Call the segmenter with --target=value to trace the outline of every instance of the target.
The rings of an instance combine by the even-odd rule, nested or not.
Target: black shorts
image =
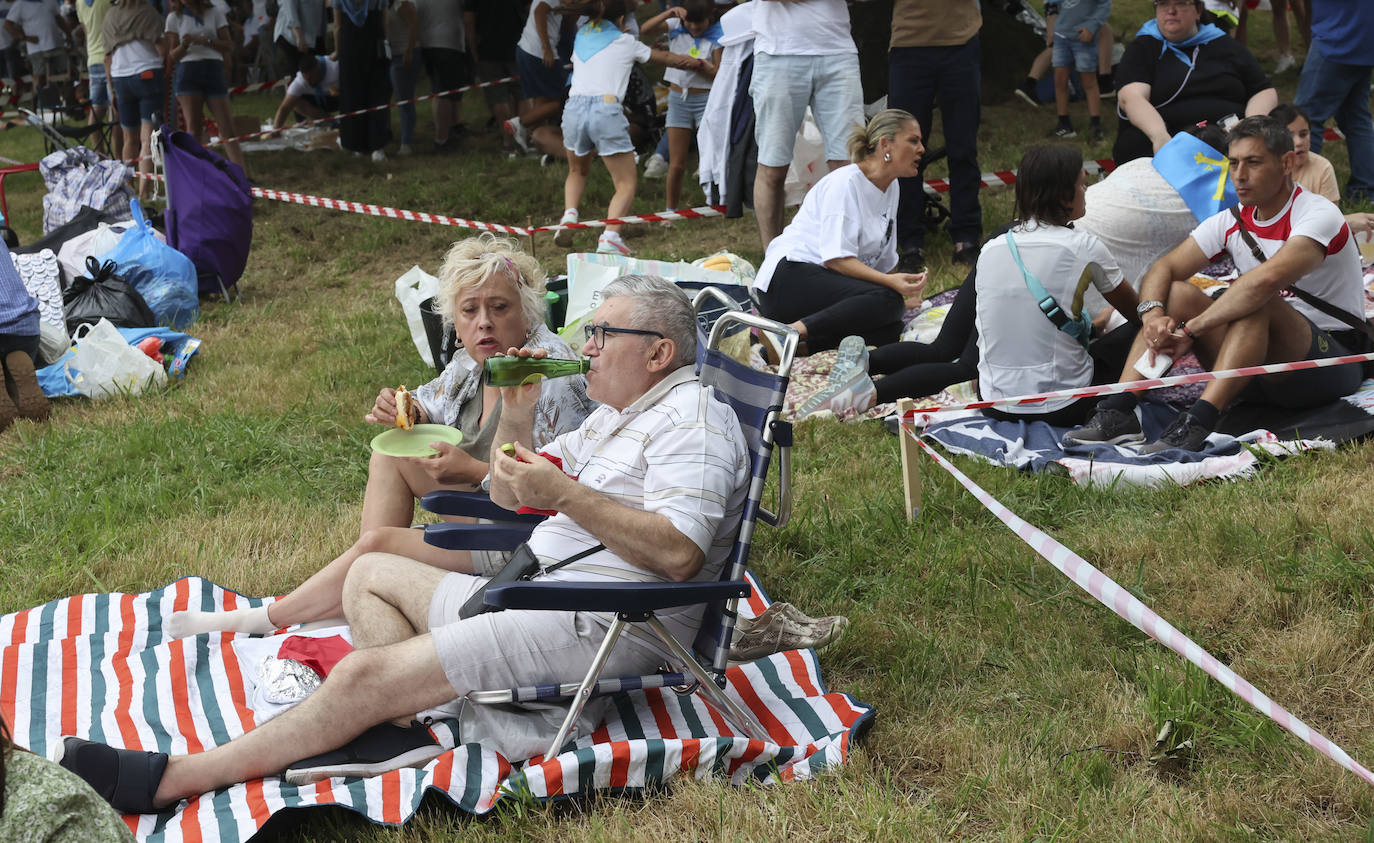
[[[1324,405],[1358,390],[1364,379],[1363,364],[1353,363],[1275,375],[1257,376],[1247,386],[1240,396],[1245,400],[1291,409],[1300,409]],[[1311,330],[1311,343],[1303,360],[1313,360],[1364,352],[1368,343],[1367,337],[1354,330],[1330,332],[1318,327],[1304,316]]]
[[[426,47],[421,49],[421,59],[430,82],[433,93],[452,90],[470,84],[473,79],[467,53],[455,49]],[[450,94],[446,99],[461,100],[461,94]]]

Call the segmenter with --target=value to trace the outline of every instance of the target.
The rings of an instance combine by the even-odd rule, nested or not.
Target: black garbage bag
[[[116,327],[133,328],[155,327],[157,323],[152,311],[143,297],[126,279],[116,273],[116,264],[112,261],[99,262],[95,257],[86,257],[87,275],[76,278],[63,295],[65,319],[69,333],[75,334],[77,327],[83,323],[96,324],[102,317],[110,320]]]

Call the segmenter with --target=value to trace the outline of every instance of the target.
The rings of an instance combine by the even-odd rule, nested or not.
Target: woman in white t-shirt
[[[989,241],[979,254],[976,277],[979,393],[985,400],[1086,386],[1095,382],[1111,382],[1120,372],[1125,360],[1114,356],[1097,365],[1087,346],[1092,337],[1091,315],[1084,312],[1083,297],[1090,284],[1131,321],[1117,330],[1133,335],[1138,323],[1136,293],[1107,249],[1094,235],[1072,228],[1072,221],[1084,216],[1086,187],[1081,150],[1068,146],[1036,146],[1027,151],[1018,167],[1015,195],[1017,221],[1008,232]],[[1068,399],[985,410],[990,417],[1007,420],[1038,420],[1061,426],[1079,425],[1089,417],[1097,398],[1074,400]],[[1105,347],[1125,349],[1125,345],[1109,341]]]
[[[150,4],[136,0],[116,0],[102,23],[102,40],[105,46],[106,76],[112,83],[124,139],[123,158],[131,164],[136,158],[139,171],[152,173],[151,140],[154,129],[161,122],[165,91],[163,65],[165,46],[163,42],[164,21]],[[138,179],[138,192],[141,199],[149,190],[149,179]]]
[[[222,137],[233,137],[233,122],[228,102],[228,91],[223,56],[234,47],[224,9],[210,0],[171,0],[171,10],[166,19],[166,29],[170,56],[176,64],[174,76],[174,91],[190,132],[203,144],[204,107],[208,104]],[[246,164],[237,141],[223,144],[227,157],[246,171]]]
[[[895,342],[900,336],[905,305],[919,303],[926,280],[925,274],[892,272],[898,262],[895,227],[899,190],[897,178],[916,176],[924,149],[919,124],[909,112],[889,108],[875,115],[866,126],[856,126],[846,143],[852,163],[828,173],[810,189],[793,221],[769,245],[754,284],[763,315],[799,330],[806,353],[835,348],[846,335],[859,335],[870,345]]]

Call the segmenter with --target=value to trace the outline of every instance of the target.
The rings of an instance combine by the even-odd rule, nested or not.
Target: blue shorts
[[[816,56],[779,56],[757,53],[749,91],[754,101],[756,120],[757,164],[783,168],[791,164],[797,135],[809,104],[824,141],[827,160],[848,162],[847,139],[854,128],[863,124],[863,106],[858,58],[856,53]]]
[[[1056,31],[1052,52],[1052,66],[1057,68],[1062,67],[1071,68],[1081,73],[1096,72],[1098,65],[1098,54],[1096,38],[1086,44],[1073,37],[1061,37]]]
[[[704,92],[693,94],[686,94],[670,90],[668,96],[668,105],[666,123],[666,128],[679,128],[695,130],[700,126],[710,92]]]
[[[89,97],[90,103],[93,107],[104,108],[109,106],[111,101],[110,87],[107,78],[104,63],[88,65],[89,84]]]
[[[139,129],[140,122],[155,125],[159,122],[164,102],[165,80],[163,69],[148,71],[146,79],[143,74],[114,78],[114,89],[119,112],[121,127],[130,130]]]
[[[516,64],[519,72],[521,89],[525,98],[541,97],[553,100],[562,100],[567,90],[567,75],[558,61],[551,69],[545,66],[541,57],[534,56],[517,47],[516,52]]]
[[[174,91],[177,96],[199,95],[208,99],[219,98],[227,98],[228,92],[222,61],[213,59],[182,61],[177,65],[174,75]]]
[[[600,96],[573,96],[568,99],[564,108],[562,120],[563,143],[565,147],[579,157],[596,153],[602,156],[633,152],[634,148],[630,138],[629,125],[622,106],[618,99],[607,100]]]

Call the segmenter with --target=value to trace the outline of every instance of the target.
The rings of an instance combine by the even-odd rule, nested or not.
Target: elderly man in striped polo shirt
[[[350,572],[343,601],[356,648],[337,665],[318,689],[298,706],[235,740],[203,753],[181,756],[118,749],[71,737],[59,743],[60,760],[122,812],[148,812],[228,784],[279,773],[296,783],[337,775],[368,775],[424,763],[448,749],[420,722],[395,726],[435,707],[457,708],[464,742],[478,741],[511,757],[525,758],[545,748],[565,712],[535,711],[515,716],[507,709],[460,705],[469,691],[581,680],[599,647],[607,619],[594,614],[507,610],[459,619],[459,609],[486,581],[475,576],[444,571],[402,557],[373,553],[358,558]],[[536,527],[527,544],[544,566],[582,554],[575,562],[543,576],[554,582],[716,580],[728,556],[743,508],[749,477],[749,455],[733,410],[713,398],[694,374],[697,323],[691,303],[680,289],[662,278],[626,275],[607,286],[581,352],[592,360],[586,392],[602,404],[579,428],[552,441],[541,455],[530,450],[537,385],[505,388],[492,454],[491,499],[511,509],[521,506],[558,512]],[[649,673],[664,657],[645,640],[626,633],[617,643],[605,668],[613,675]],[[690,641],[701,619],[699,607],[660,616],[680,639]],[[578,720],[579,734],[597,727],[605,708],[589,705]],[[514,457],[500,450],[502,443],[515,443]]]

